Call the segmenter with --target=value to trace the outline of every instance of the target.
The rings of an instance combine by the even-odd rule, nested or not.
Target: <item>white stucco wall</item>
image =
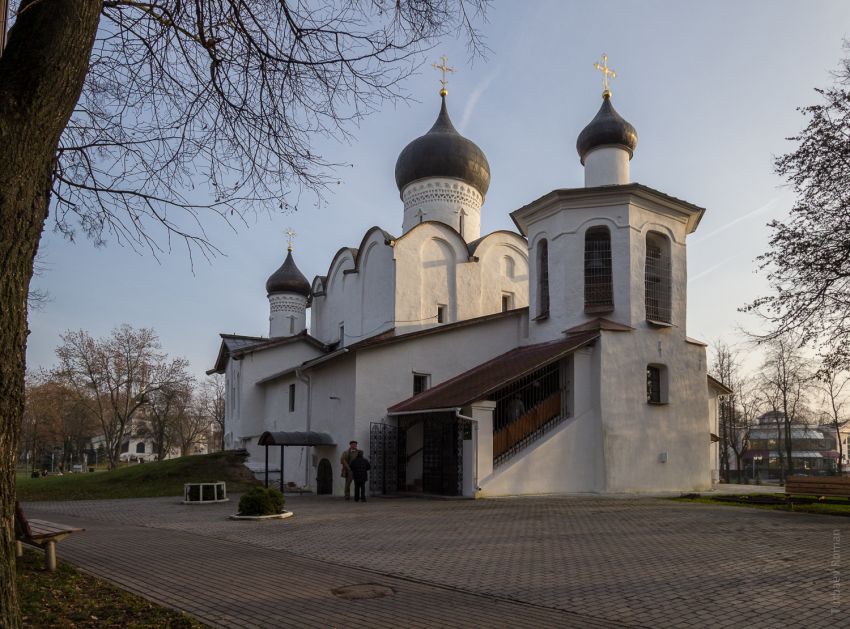
[[[361,291],[359,290],[357,274],[348,272],[354,270],[356,250],[345,248],[336,253],[332,261],[325,282],[325,294],[314,298],[311,308],[311,333],[324,343],[331,344],[339,341],[339,324],[351,325],[354,320],[353,313],[358,311],[360,307]]]
[[[634,327],[646,326],[645,289],[646,236],[650,232],[657,232],[667,238],[670,246],[672,325],[684,330],[686,322],[687,296],[687,264],[685,240],[689,226],[685,218],[666,207],[628,194],[612,194],[599,197],[571,198],[548,205],[530,213],[528,225],[530,270],[529,293],[532,321],[538,316],[538,280],[537,257],[539,244],[544,237],[548,242],[550,310],[548,318],[533,322],[530,333],[535,342],[553,338],[562,331],[599,316]],[[586,231],[594,227],[607,227],[611,238],[612,274],[614,310],[606,313],[585,312],[584,295],[584,256]]]
[[[494,470],[492,475],[479,481],[481,489],[479,496],[491,496],[558,493],[601,492],[606,488],[606,464],[603,446],[600,413],[600,384],[599,380],[600,352],[594,346],[577,351],[572,361],[565,361],[565,365],[572,364],[572,415],[563,423]]]
[[[466,244],[455,231],[440,223],[422,223],[396,241],[394,249],[397,276],[395,304],[396,328],[412,330],[437,324],[437,308],[439,304],[447,305],[447,323],[469,319],[502,311],[502,293],[511,294],[514,308],[526,307],[528,300],[527,276],[528,270],[527,244],[521,236],[510,232],[495,232],[478,241],[471,256]]]
[[[585,187],[625,184],[630,182],[630,154],[621,148],[612,146],[604,146],[591,151],[585,156],[584,163]]]
[[[678,491],[701,490],[711,488],[705,348],[686,343],[680,330],[669,328],[658,330],[637,330],[633,332],[603,332],[598,345],[601,351],[601,414],[606,467],[606,491],[617,492]],[[647,367],[649,363],[665,365],[668,379],[668,398],[665,404],[653,405],[646,402]]]
[[[319,356],[321,352],[313,345],[305,341],[296,341],[284,345],[248,354],[237,360],[230,359],[225,370],[226,402],[226,420],[225,433],[231,435],[231,447],[246,447],[253,455],[260,451],[255,449],[257,437],[267,430],[274,430],[275,422],[288,420],[288,398],[278,382],[257,386],[257,381]],[[296,399],[302,398],[301,383],[296,383]]]
[[[474,242],[472,256],[465,241],[450,227],[438,221],[413,225],[410,231],[394,241],[388,240],[387,233],[377,228],[369,230],[358,249],[342,249],[335,256],[325,280],[323,294],[314,294],[311,310],[311,334],[330,345],[339,341],[339,323],[344,323],[346,345],[383,332],[393,327],[399,330],[412,330],[437,324],[437,306],[445,306],[445,324],[502,311],[502,295],[508,296],[512,308],[522,308],[528,304],[528,258],[526,241],[520,235],[505,231],[494,232]],[[314,289],[321,284],[318,279],[313,282]]]
[[[362,443],[368,443],[369,427],[371,422],[385,421],[387,407],[413,396],[413,373],[430,374],[432,387],[526,342],[523,337],[525,313],[521,311],[501,318],[432,335],[426,335],[410,341],[385,345],[358,352],[356,357],[357,387],[355,410],[355,437]]]

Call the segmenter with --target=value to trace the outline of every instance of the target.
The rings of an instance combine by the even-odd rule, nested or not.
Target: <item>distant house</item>
[[[124,462],[147,462],[159,460],[155,450],[155,445],[145,428],[145,419],[134,420],[132,427],[122,441],[119,459]],[[161,459],[165,460],[175,458],[184,455],[206,454],[214,450],[221,439],[220,432],[213,423],[208,430],[202,432],[192,444],[189,452],[181,453],[179,447],[173,445]],[[90,448],[89,465],[106,460],[105,445],[106,440],[103,435],[99,435],[92,438],[90,442]],[[93,452],[98,452],[97,461]]]
[[[839,457],[837,436],[835,431],[831,426],[816,425],[800,422],[791,425],[792,466],[796,473],[807,474],[832,474],[836,472]],[[785,457],[784,414],[779,411],[771,411],[759,417],[758,424],[749,430],[749,445],[743,456],[744,466],[748,476],[752,478],[757,475],[764,479],[779,477],[780,463]],[[781,429],[777,431],[777,422]]]

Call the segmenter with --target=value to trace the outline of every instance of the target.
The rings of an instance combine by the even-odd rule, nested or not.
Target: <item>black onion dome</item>
[[[637,144],[638,138],[636,130],[630,123],[620,116],[611,103],[610,93],[605,92],[603,96],[603,103],[595,117],[580,133],[577,140],[576,147],[583,165],[586,156],[592,149],[607,146],[615,146],[620,147],[628,151],[630,158],[633,154]]]
[[[400,192],[411,182],[428,177],[447,177],[459,179],[469,184],[485,196],[490,184],[490,170],[488,162],[484,154],[476,144],[459,134],[452,124],[447,111],[445,96],[443,96],[441,109],[436,121],[428,133],[410,142],[400,154],[395,167],[395,176],[397,185]]]
[[[311,285],[297,267],[293,259],[291,250],[289,251],[284,262],[268,279],[266,283],[267,294],[286,292],[301,294],[306,297],[311,293]]]

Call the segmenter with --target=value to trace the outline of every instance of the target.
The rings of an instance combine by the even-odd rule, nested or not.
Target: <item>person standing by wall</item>
[[[349,445],[349,449],[344,452],[341,457],[342,471],[341,475],[345,478],[345,485],[344,492],[345,500],[349,500],[351,484],[353,480],[352,471],[349,464],[357,457],[358,453],[362,456],[362,451],[358,449],[358,441],[352,440]]]
[[[365,490],[365,486],[368,479],[368,472],[370,469],[370,464],[361,451],[357,450],[356,456],[349,464],[353,477],[355,488],[355,502],[366,502]]]

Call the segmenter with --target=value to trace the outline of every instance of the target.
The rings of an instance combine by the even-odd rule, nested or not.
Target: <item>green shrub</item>
[[[255,487],[241,497],[239,503],[239,515],[248,516],[261,516],[278,514],[282,512],[285,502],[283,494],[275,488]]]

